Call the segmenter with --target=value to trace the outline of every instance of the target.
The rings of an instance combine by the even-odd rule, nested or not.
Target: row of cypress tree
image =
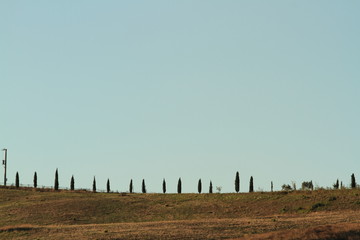
[[[236,172],[235,181],[235,191],[238,193],[240,190],[240,179],[239,172]],[[55,176],[54,186],[54,190],[59,190],[59,184],[58,169],[56,169]],[[253,178],[251,175],[249,185],[249,192],[254,192],[254,187]],[[351,176],[351,188],[356,188],[356,183],[355,176],[353,173]],[[177,193],[182,193],[182,183],[181,178],[179,178],[177,188]],[[75,181],[73,175],[70,182],[70,190],[75,191]],[[19,183],[19,175],[16,171],[16,175],[15,184],[16,188],[19,188],[20,184]],[[142,194],[147,192],[144,178],[142,181]],[[202,193],[202,182],[199,178],[198,185],[198,193]],[[34,188],[37,188],[37,171],[34,174],[34,181],[33,179]],[[162,188],[164,194],[167,191],[165,178],[163,179]],[[106,187],[108,193],[111,192],[110,184],[110,180],[108,178],[107,182]],[[133,194],[133,180],[131,179],[129,187],[129,192]],[[93,189],[92,187],[93,192],[96,192],[96,180],[94,176],[93,183]],[[213,193],[213,188],[212,181],[210,181],[209,188],[209,193]],[[334,188],[337,189],[339,188],[339,182],[338,179],[335,185],[334,183]],[[273,190],[273,182],[271,182],[271,193]]]

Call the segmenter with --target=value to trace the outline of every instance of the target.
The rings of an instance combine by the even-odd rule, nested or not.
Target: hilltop
[[[303,235],[302,240],[309,236],[314,236],[307,239],[326,239],[326,235],[335,240],[338,236],[348,236],[360,233],[360,189],[302,191],[286,192],[268,192],[217,194],[158,194],[94,193],[82,191],[62,191],[56,192],[30,188],[20,189],[0,188],[0,239],[147,239],[238,239],[243,238],[276,239],[281,237],[290,238]]]

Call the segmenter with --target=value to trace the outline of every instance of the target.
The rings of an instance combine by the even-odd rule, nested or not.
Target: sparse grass
[[[360,190],[333,190],[305,191],[263,193],[219,194],[137,194],[95,193],[80,191],[35,191],[31,189],[20,189],[20,190],[0,188],[0,239],[46,239],[48,231],[56,239],[66,238],[81,239],[114,239],[118,238],[137,239],[129,229],[134,228],[142,239],[158,238],[163,239],[179,239],[193,237],[214,239],[242,237],[246,234],[254,234],[298,227],[307,227],[311,221],[315,224],[323,224],[323,221],[334,223],[343,219],[360,222],[359,211],[360,211],[359,196]],[[313,211],[323,214],[325,219],[310,218],[306,221],[301,220]],[[290,222],[281,220],[289,217],[297,219],[301,224]],[[331,213],[336,213],[331,221]],[[172,230],[174,234],[169,234],[168,230]],[[348,215],[342,217],[343,212]]]

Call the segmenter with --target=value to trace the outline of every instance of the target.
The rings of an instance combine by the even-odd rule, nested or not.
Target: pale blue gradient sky
[[[9,149],[9,181],[14,183],[15,173],[19,171],[21,182],[31,184],[34,171],[38,173],[39,185],[53,186],[55,168],[59,168],[60,186],[69,187],[71,175],[75,176],[76,187],[91,188],[93,176],[96,175],[98,187],[104,189],[108,177],[114,190],[127,191],[130,178],[134,179],[135,191],[140,191],[141,180],[145,178],[149,192],[160,192],[162,179],[166,177],[169,192],[175,192],[178,178],[183,178],[183,192],[196,192],[198,179],[202,178],[205,191],[211,178],[215,186],[223,186],[223,192],[234,192],[235,171],[240,171],[241,191],[247,191],[250,175],[254,177],[255,189],[269,190],[271,180],[278,190],[283,183],[294,181],[299,185],[305,180],[312,180],[320,186],[330,186],[338,178],[348,186],[352,172],[360,179],[360,1],[354,1],[88,1],[10,1],[0,0],[0,146]]]

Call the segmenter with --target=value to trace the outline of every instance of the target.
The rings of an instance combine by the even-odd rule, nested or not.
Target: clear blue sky
[[[8,148],[8,182],[14,183],[16,170],[20,175],[21,183],[31,184],[35,170],[38,174],[39,185],[53,186],[55,169],[59,168],[60,186],[68,187],[73,174],[77,188],[91,188],[93,176],[97,178],[98,188],[105,189],[106,181],[109,177],[113,190],[127,191],[130,179],[134,179],[135,191],[140,191],[141,180],[145,178],[149,192],[161,192],[162,179],[166,177],[169,192],[175,192],[178,178],[183,178],[183,192],[196,192],[198,178],[202,179],[206,191],[210,180],[224,192],[234,192],[235,171],[240,171],[241,191],[247,191],[250,176],[254,176],[255,190],[269,190],[271,180],[277,190],[285,183],[313,180],[319,186],[330,186],[339,178],[348,186],[352,172],[360,181],[360,1],[210,1],[156,1],[26,1],[0,0],[0,147]],[[0,181],[4,178],[1,170]]]

